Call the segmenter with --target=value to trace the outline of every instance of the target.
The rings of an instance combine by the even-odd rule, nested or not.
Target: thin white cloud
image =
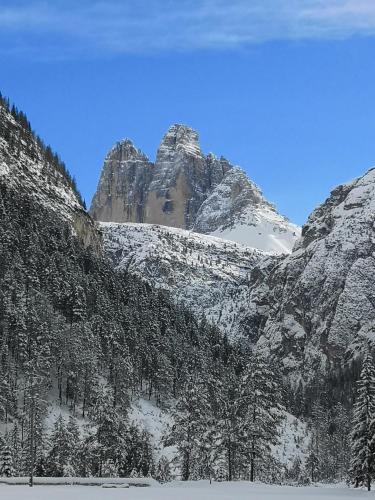
[[[272,40],[309,39],[329,39],[344,38],[355,34],[371,35],[375,33],[375,0],[133,0],[82,0],[78,2],[71,0],[58,0],[51,2],[32,0],[27,1],[0,0],[0,45],[2,53],[10,52],[14,53],[31,52],[53,56],[71,56],[79,54],[100,55],[118,53],[144,53],[165,51],[234,48]]]

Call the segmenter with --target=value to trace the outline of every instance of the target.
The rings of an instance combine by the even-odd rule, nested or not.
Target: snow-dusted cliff
[[[368,338],[374,342],[375,316],[375,169],[371,169],[363,176],[333,190],[330,197],[312,213],[302,230],[302,237],[292,254],[282,259],[266,259],[253,271],[247,321],[259,335],[258,346],[272,353],[282,362],[285,370],[307,379],[317,373],[339,365],[343,359],[350,359],[355,352],[363,349]]]
[[[161,141],[154,164],[127,139],[117,144],[109,153],[106,158],[97,190],[92,202],[91,213],[96,220],[108,222],[132,222],[149,223],[192,230],[198,232],[217,236],[266,251],[277,253],[289,253],[300,234],[300,228],[290,222],[276,211],[275,207],[264,198],[260,190],[247,176],[243,170],[232,165],[223,157],[219,158],[212,154],[204,155],[200,149],[197,132],[184,125],[172,125]]]

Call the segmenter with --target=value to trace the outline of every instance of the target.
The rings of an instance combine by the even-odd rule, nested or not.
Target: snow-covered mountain
[[[226,240],[230,240],[268,252],[278,253],[289,253],[300,234],[300,228],[289,221],[278,213],[274,206],[265,199],[257,185],[250,180],[244,171],[237,167],[232,167],[226,175],[200,207],[193,227],[194,231],[213,235]]]
[[[334,189],[330,197],[311,214],[302,231],[302,236],[291,255],[281,258],[267,258],[252,272],[247,321],[259,338],[257,346],[273,354],[282,364],[286,372],[293,373],[297,379],[311,379],[317,374],[341,367],[343,362],[364,349],[368,339],[374,343],[375,317],[375,169],[371,169],[361,177]]]
[[[124,270],[141,277],[155,287],[168,291],[176,302],[184,304],[197,314],[204,315],[232,338],[246,334],[246,325],[240,322],[246,314],[249,297],[249,273],[265,254],[257,250],[245,247],[234,242],[181,229],[157,225],[129,223],[100,223],[106,252],[118,270]]]
[[[162,140],[158,150],[155,163],[150,162],[148,158],[127,139],[120,142],[113,147],[106,157],[97,190],[92,202],[91,213],[96,220],[107,222],[132,222],[156,224],[190,230],[201,233],[214,235],[262,250],[277,253],[289,253],[300,234],[300,229],[278,213],[274,206],[265,199],[260,190],[239,167],[235,167],[223,157],[219,158],[212,154],[204,155],[200,149],[197,132],[187,126],[178,124],[170,127]]]
[[[45,146],[42,142],[33,132],[25,116],[14,108],[10,110],[4,101],[0,99],[0,180],[6,183],[9,187],[25,194],[71,223],[74,230],[80,237],[85,245],[91,245],[99,247],[94,223],[85,210],[74,182],[66,170],[64,165],[49,147]]]

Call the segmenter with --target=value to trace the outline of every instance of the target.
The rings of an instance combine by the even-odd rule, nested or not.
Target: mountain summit
[[[257,185],[250,180],[243,170],[234,166],[223,157],[218,157],[211,153],[207,155],[203,154],[200,147],[198,133],[187,125],[173,124],[163,138],[158,149],[155,163],[151,162],[144,153],[137,149],[129,139],[125,139],[114,146],[106,157],[98,186],[91,205],[91,215],[97,220],[105,222],[130,222],[156,224],[190,230],[201,233],[210,234],[263,250],[278,253],[289,253],[300,234],[300,229],[278,213],[274,206],[265,199]]]

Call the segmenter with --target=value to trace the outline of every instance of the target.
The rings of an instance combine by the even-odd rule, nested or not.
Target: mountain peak
[[[121,161],[135,160],[139,159],[143,161],[148,161],[147,157],[141,150],[136,148],[132,140],[128,138],[124,138],[116,143],[106,156],[106,161],[110,161],[114,160]]]
[[[192,128],[184,124],[177,123],[170,126],[163,138],[158,149],[154,165],[127,139],[116,144],[106,159],[100,181],[91,208],[91,213],[95,219],[105,222],[137,222],[162,225],[215,235],[263,250],[285,253],[290,251],[299,235],[299,229],[277,213],[276,209],[266,201],[258,187],[251,181],[243,170],[234,166],[222,156],[217,156],[211,153],[206,156],[201,152],[198,133]]]
[[[162,161],[167,156],[173,155],[180,152],[190,155],[202,156],[202,154],[199,143],[199,134],[192,128],[183,124],[174,124],[171,125],[161,141],[157,154],[157,162]]]

